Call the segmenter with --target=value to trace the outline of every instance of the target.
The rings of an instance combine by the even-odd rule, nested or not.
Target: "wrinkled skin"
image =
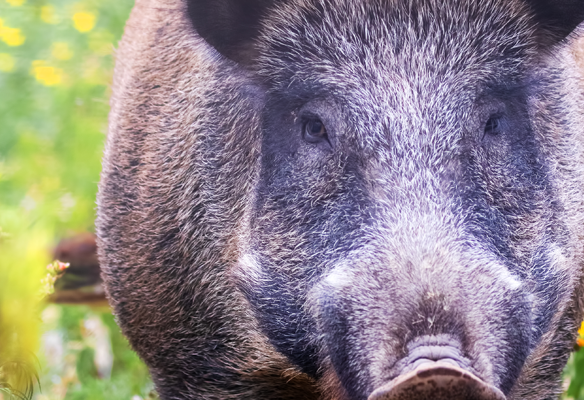
[[[98,202],[98,231],[101,261],[109,297],[122,329],[150,369],[162,399],[226,399],[557,399],[560,377],[581,319],[582,263],[584,106],[570,46],[578,36],[584,8],[582,1],[564,2],[486,0],[411,1],[357,0],[219,1],[140,0],[135,7],[119,51],[108,140]]]

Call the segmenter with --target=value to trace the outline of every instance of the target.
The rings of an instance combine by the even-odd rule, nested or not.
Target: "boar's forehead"
[[[295,171],[293,181],[265,179],[259,198],[262,221],[287,220],[279,225],[285,233],[295,221],[306,221],[305,208],[316,214],[313,198],[301,195],[321,188],[322,198],[335,199],[337,205],[323,204],[323,210],[339,210],[342,201],[346,202],[345,211],[368,204],[367,210],[375,215],[375,226],[392,231],[387,235],[402,245],[410,239],[399,236],[401,231],[413,237],[427,235],[435,224],[433,239],[443,233],[444,239],[466,235],[450,231],[460,222],[493,251],[521,264],[515,256],[525,251],[514,249],[513,232],[536,221],[541,209],[552,210],[550,185],[542,166],[534,164],[540,150],[526,122],[526,100],[521,98],[528,66],[534,62],[536,29],[529,10],[519,1],[488,0],[418,1],[292,0],[271,11],[259,40],[259,69],[276,95],[301,97],[310,102],[310,95],[330,97],[342,103],[343,119],[355,118],[354,133],[362,146],[344,146],[345,154],[360,148],[381,149],[390,143],[390,152],[376,151],[374,157],[360,157],[368,160],[351,170],[355,176],[341,178],[337,196],[330,195],[331,188],[320,183],[332,181],[332,174],[325,180],[326,168],[315,168],[305,175],[306,165],[343,164],[333,159],[341,154],[298,157],[264,165],[264,177],[280,176],[273,169]],[[499,138],[489,149],[489,163],[483,153],[474,154],[463,142],[457,150],[461,133],[466,129],[482,133],[490,112],[479,111],[481,123],[474,114],[488,93],[505,93],[503,101],[521,103],[506,108],[518,120],[510,123],[518,140]],[[414,219],[427,229],[425,233],[408,231]],[[355,218],[344,231],[353,231],[365,221]],[[318,230],[316,226],[298,222],[299,230]],[[319,215],[313,221],[328,221],[333,215]],[[384,162],[395,156],[408,162]],[[288,211],[286,216],[275,217],[282,208]],[[455,152],[465,153],[463,158],[453,156]],[[388,133],[396,139],[387,140]]]
[[[381,157],[381,163],[364,163],[368,182],[378,182],[384,189],[366,188],[377,199],[396,194],[400,181],[409,182],[403,199],[391,198],[390,205],[401,201],[410,205],[413,195],[419,209],[426,213],[422,206],[437,196],[428,196],[426,188],[448,191],[436,170],[460,174],[461,167],[451,151],[464,151],[456,148],[465,130],[482,131],[491,110],[474,116],[482,101],[493,93],[503,93],[503,101],[521,103],[507,108],[516,119],[525,119],[524,83],[535,57],[536,43],[536,26],[528,7],[521,1],[495,0],[455,0],[446,2],[431,0],[408,1],[404,0],[290,0],[271,10],[264,20],[263,29],[258,41],[259,55],[256,66],[275,96],[292,97],[289,107],[298,107],[294,101],[307,102],[313,97],[331,97],[341,103],[342,115],[355,128],[347,135],[355,135],[360,146],[345,147],[349,152],[364,148],[373,149],[374,157],[365,157],[360,153],[360,160]],[[534,159],[538,150],[534,140],[506,147],[498,143],[502,153],[515,152],[515,161],[499,160],[507,167],[486,171],[503,185],[507,180],[498,177],[507,175],[526,177],[525,186],[531,189],[523,198],[545,193],[546,179],[522,164],[523,160]],[[280,181],[270,186],[270,190],[284,198],[292,191]],[[378,170],[386,172],[391,165],[399,166],[389,185],[379,177]],[[385,163],[383,157],[408,158],[408,163]],[[306,193],[312,190],[314,179],[305,178]],[[392,135],[389,152],[378,151],[388,145],[387,134]],[[478,182],[476,187],[493,191],[485,182]],[[475,181],[479,179],[471,166],[467,168]],[[519,131],[528,130],[518,123],[513,125]],[[297,186],[302,174],[297,173],[294,181]],[[420,161],[431,168],[419,168]],[[385,213],[397,213],[394,207]],[[305,166],[298,161],[300,172]],[[531,212],[517,209],[518,214]],[[445,170],[445,160],[451,162]],[[493,231],[501,233],[498,225]],[[452,206],[444,202],[442,208]],[[283,168],[280,162],[274,168]]]
[[[523,2],[503,0],[403,1],[373,0],[291,0],[270,11],[258,42],[260,54],[257,66],[275,95],[303,97],[310,102],[310,95],[330,97],[341,102],[343,111],[350,110],[340,118],[356,119],[354,133],[364,146],[346,146],[332,155],[305,156],[299,149],[295,157],[272,156],[279,161],[263,165],[264,183],[259,197],[261,221],[275,221],[277,217],[265,210],[287,210],[287,215],[279,218],[294,220],[303,229],[317,229],[308,224],[301,224],[306,218],[305,208],[315,214],[314,200],[308,194],[321,187],[322,198],[335,199],[337,205],[323,204],[323,210],[338,210],[341,199],[347,203],[346,210],[366,198],[376,204],[375,211],[383,214],[395,231],[405,230],[396,221],[409,225],[415,211],[421,226],[430,226],[423,218],[435,218],[439,226],[452,215],[451,207],[473,209],[472,219],[489,218],[490,223],[476,222],[480,234],[495,239],[500,253],[509,254],[508,245],[496,237],[510,235],[506,216],[499,209],[509,211],[515,219],[536,213],[514,200],[527,198],[543,202],[548,194],[546,177],[523,161],[536,159],[537,143],[523,138],[507,145],[504,138],[493,145],[491,165],[476,157],[463,169],[460,159],[447,154],[453,149],[462,129],[473,129],[482,132],[489,115],[478,124],[472,122],[475,102],[495,86],[494,92],[513,92],[512,88],[520,87],[535,54],[535,23]],[[363,172],[365,179],[356,172],[340,172],[338,196],[332,196],[330,187],[322,184],[333,180],[320,165],[343,165],[333,159],[362,148],[382,149],[387,142],[388,131],[393,137],[388,158],[396,154],[408,163],[364,162],[349,170]],[[292,179],[269,179],[285,168],[294,171]],[[508,203],[488,204],[483,193],[493,196],[500,194]],[[367,195],[355,194],[358,181],[371,185],[363,188]],[[514,190],[513,205],[503,187],[525,188]],[[264,153],[277,153],[279,145],[264,146]],[[511,111],[522,119],[526,111],[510,106]],[[280,224],[284,233],[293,224],[287,220]],[[445,129],[439,129],[444,119],[453,122]],[[328,221],[325,215],[318,214],[313,221]],[[512,123],[518,131],[528,131],[519,123]],[[428,144],[423,136],[441,138]],[[507,176],[522,180],[521,184],[510,182]],[[455,199],[444,201],[456,191]],[[458,220],[466,213],[456,212]],[[377,150],[375,157],[384,158]],[[347,155],[346,165],[352,167]],[[265,139],[268,144],[275,140]],[[410,214],[404,212],[409,206]]]
[[[319,88],[344,100],[358,112],[381,112],[389,118],[399,118],[417,111],[432,109],[428,105],[441,105],[455,94],[459,102],[470,102],[482,87],[505,84],[512,85],[523,75],[524,68],[534,51],[534,25],[529,12],[521,2],[494,0],[483,1],[463,0],[445,2],[430,0],[415,1],[293,0],[276,9],[267,17],[259,43],[260,54],[258,65],[260,71],[269,81],[273,89],[287,91],[294,84],[316,92]]]

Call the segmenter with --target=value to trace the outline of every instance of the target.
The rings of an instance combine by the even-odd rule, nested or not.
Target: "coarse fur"
[[[338,0],[235,1],[137,0],[118,52],[109,129],[98,201],[99,254],[108,295],[123,331],[148,366],[162,399],[366,399],[374,390],[409,370],[421,345],[453,349],[461,366],[504,393],[509,400],[554,399],[560,394],[560,377],[582,318],[584,191],[584,98],[571,44],[583,33],[584,3],[517,0]]]

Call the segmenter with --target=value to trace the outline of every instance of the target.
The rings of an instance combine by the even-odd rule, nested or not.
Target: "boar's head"
[[[584,105],[577,86],[568,36],[584,17],[583,1],[366,0],[211,1],[141,0],[136,6],[120,50],[99,201],[100,251],[108,292],[123,330],[150,367],[162,398],[227,398],[426,399],[542,399],[557,394],[560,371],[565,363],[581,316],[581,293]]]

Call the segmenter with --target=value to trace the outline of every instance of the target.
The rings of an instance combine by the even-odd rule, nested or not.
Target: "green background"
[[[40,282],[51,259],[51,251],[59,239],[94,229],[95,198],[106,131],[114,51],[133,3],[127,0],[72,1],[66,0],[0,0],[0,360],[0,396],[26,394],[28,372],[36,372],[38,376],[32,397],[39,400],[58,399],[112,399],[138,400],[148,397],[153,387],[146,368],[127,344],[108,309],[97,309],[86,306],[62,306],[43,303]],[[98,368],[99,357],[111,360]]]

